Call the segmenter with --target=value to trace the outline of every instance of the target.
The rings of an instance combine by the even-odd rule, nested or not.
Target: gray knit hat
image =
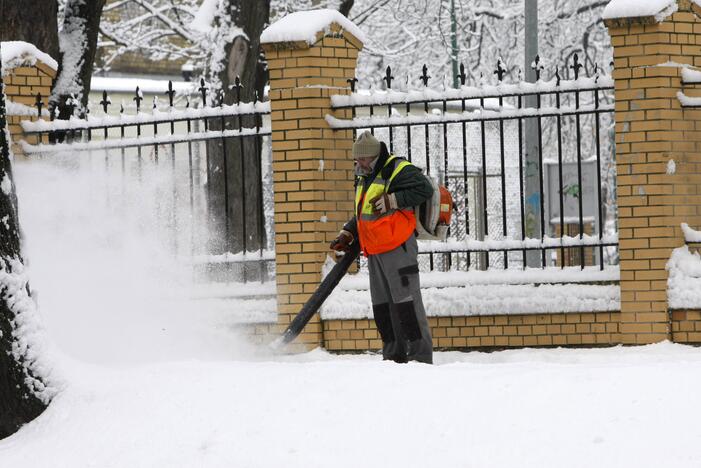
[[[377,157],[380,152],[380,143],[369,131],[365,131],[359,135],[352,148],[352,155],[354,159],[361,157]]]

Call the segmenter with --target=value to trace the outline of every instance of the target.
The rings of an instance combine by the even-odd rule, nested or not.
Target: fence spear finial
[[[200,83],[201,86],[198,89],[200,92],[202,96],[202,107],[206,107],[207,103],[207,91],[208,89],[205,84],[204,78],[201,78]]]
[[[573,57],[573,63],[574,64],[569,67],[574,71],[575,80],[577,80],[579,76],[579,71],[582,67],[583,66],[579,62],[578,54],[575,53]]]
[[[356,92],[355,91],[356,84],[358,81],[359,80],[355,77],[345,80],[349,83],[349,85],[352,93]]]
[[[103,94],[102,99],[99,104],[102,105],[104,113],[107,114],[108,110],[108,106],[111,105],[111,101],[108,96],[106,90],[103,90]]]
[[[503,66],[503,62],[501,57],[498,57],[497,62],[497,67],[495,71],[493,73],[497,75],[497,78],[499,82],[501,82],[506,72],[506,70]]]
[[[541,73],[544,67],[541,63],[540,56],[536,55],[535,59],[531,66],[531,68],[535,71],[536,75],[536,81],[540,81],[541,77]]]
[[[387,89],[391,89],[391,83],[394,78],[391,73],[391,67],[387,65],[385,77],[382,79],[386,82]]]
[[[235,88],[236,96],[236,101],[237,105],[240,104],[241,92],[242,87],[243,89],[243,85],[241,83],[240,77],[237,75],[235,79],[234,90]]]
[[[169,99],[169,106],[172,108],[174,104],[174,96],[175,92],[173,88],[173,85],[172,80],[169,80],[168,85],[168,89],[165,94],[167,94]]]
[[[427,87],[428,80],[432,77],[428,75],[428,71],[427,66],[425,63],[422,68],[422,74],[420,78],[422,81],[425,87]]]
[[[466,83],[466,79],[467,77],[465,72],[465,68],[464,64],[461,63],[460,66],[460,73],[458,76],[458,77],[460,80],[461,86],[464,86]]]
[[[137,85],[135,93],[136,94],[134,98],[132,99],[136,102],[137,114],[140,110],[141,102],[143,99],[143,95],[139,87]]]

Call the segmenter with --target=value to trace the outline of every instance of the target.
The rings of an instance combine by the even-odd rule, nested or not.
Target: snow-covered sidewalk
[[[248,360],[211,362],[191,361],[116,367],[99,367],[62,358],[60,368],[67,384],[43,416],[0,444],[0,466],[29,468],[136,467],[495,467],[688,467],[701,465],[701,408],[698,404],[698,390],[701,386],[701,349],[664,343],[637,348],[518,350],[491,353],[437,353],[437,366],[384,363],[375,355],[335,356],[322,351],[287,357],[252,355]]]

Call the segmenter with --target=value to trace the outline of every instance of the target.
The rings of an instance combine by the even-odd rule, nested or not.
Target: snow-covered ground
[[[337,356],[318,350],[296,356],[280,355],[247,344],[236,332],[236,316],[244,307],[261,308],[260,304],[243,299],[217,310],[203,307],[193,292],[188,270],[167,255],[167,217],[161,219],[158,194],[164,192],[158,174],[152,172],[141,193],[106,192],[98,158],[96,168],[79,159],[70,158],[15,166],[30,279],[46,325],[48,357],[54,368],[50,378],[59,392],[45,413],[0,444],[0,468],[11,468],[344,467],[685,467],[701,465],[701,411],[697,394],[701,384],[701,349],[668,343],[636,348],[520,350],[486,353],[436,353],[436,365],[383,363],[378,355]]]
[[[692,467],[701,465],[701,434],[698,389],[701,384],[701,349],[666,343],[640,348],[520,350],[491,353],[438,353],[436,365],[382,363],[377,355],[335,356],[319,351],[293,357],[251,356],[248,360],[228,361],[181,360],[170,363],[145,363],[136,366],[106,367],[62,359],[60,367],[66,386],[42,416],[0,444],[0,466],[29,468],[128,467],[429,467]]]

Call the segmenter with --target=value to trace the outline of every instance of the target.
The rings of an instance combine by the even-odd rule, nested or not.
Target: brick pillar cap
[[[24,66],[34,66],[53,78],[55,77],[58,69],[58,63],[48,54],[40,50],[33,44],[21,41],[4,41],[0,46],[2,53],[3,76],[8,74],[12,69]]]
[[[330,9],[319,9],[292,13],[282,18],[265,29],[261,35],[261,44],[265,50],[273,50],[282,47],[286,48],[303,49],[309,48],[328,35],[343,37],[353,46],[361,50],[366,39],[361,30],[352,22],[338,11]]]

